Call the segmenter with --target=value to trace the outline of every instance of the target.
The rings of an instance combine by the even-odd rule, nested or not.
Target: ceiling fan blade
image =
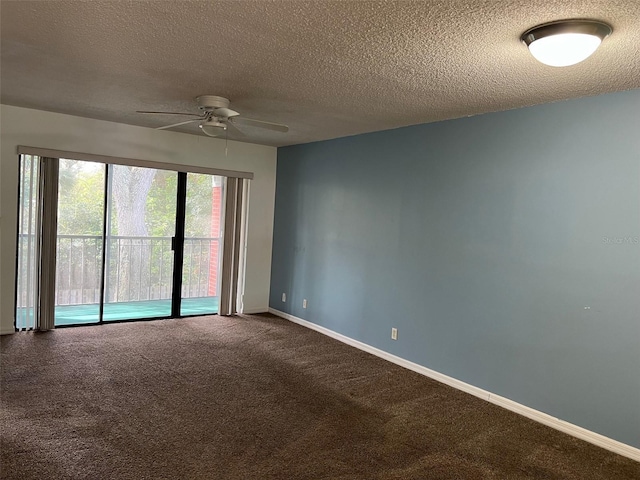
[[[284,133],[288,132],[289,129],[287,125],[280,124],[242,117],[233,117],[228,120],[233,123],[240,123],[244,125],[267,129]]]
[[[194,116],[202,118],[203,116],[204,115],[191,113],[178,112],[174,112],[154,111],[136,111],[136,113],[145,114],[156,114],[175,115]]]
[[[227,122],[227,131],[231,132],[235,138],[246,138],[246,136],[237,126],[230,122]]]
[[[222,108],[217,108],[213,110],[214,115],[219,117],[228,118],[234,117],[239,115],[239,113],[235,111],[228,108],[220,107]]]
[[[201,121],[200,117],[199,119],[190,120],[169,125],[156,128],[157,129],[159,130],[168,129],[179,126],[191,123],[199,122]]]

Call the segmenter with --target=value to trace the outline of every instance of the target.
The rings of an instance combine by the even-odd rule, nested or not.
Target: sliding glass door
[[[110,169],[107,212],[108,222],[106,232],[107,239],[105,288],[103,321],[167,317],[171,315],[173,267],[172,237],[176,227],[177,172],[113,164]]]
[[[99,322],[102,286],[102,270],[106,165],[97,163],[65,159],[60,159],[58,178],[58,204],[56,256],[55,307],[54,321],[56,326]]]
[[[223,177],[191,173],[187,173],[186,178],[186,193],[184,235],[184,260],[182,272],[182,292],[180,316],[203,314],[218,312],[220,291],[221,229],[222,225]]]
[[[51,265],[55,270],[55,293],[51,300],[54,326],[78,325],[137,319],[149,319],[218,313],[221,281],[223,207],[225,178],[206,174],[181,173],[167,170],[77,160],[33,157],[22,155],[16,308],[16,328],[21,329],[37,328],[39,278]],[[55,255],[43,261],[39,254],[43,231],[38,234],[43,205],[54,204]],[[57,166],[51,176],[56,187],[50,198],[44,200],[39,169],[48,164]]]

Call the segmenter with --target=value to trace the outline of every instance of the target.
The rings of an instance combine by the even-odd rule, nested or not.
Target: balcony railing
[[[107,273],[105,277],[105,303],[171,299],[173,271],[173,252],[171,248],[171,237],[108,236],[104,262]],[[89,235],[57,235],[56,283],[56,305],[99,304],[102,266],[102,237]],[[218,260],[220,256],[220,238],[211,237],[185,238],[184,250],[182,298],[217,296],[219,288],[218,275]],[[26,252],[30,246],[34,248],[33,236],[21,235],[19,239],[22,251]],[[27,306],[27,300],[19,291],[17,307]]]

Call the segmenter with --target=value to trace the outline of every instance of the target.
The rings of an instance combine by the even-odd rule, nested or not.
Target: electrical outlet
[[[306,309],[307,307],[307,300],[305,299],[303,299],[303,304],[302,302],[303,309]]]
[[[391,337],[393,340],[397,340],[398,332],[397,328],[392,328],[391,331]]]
[[[282,302],[286,302],[286,293],[282,293]]]

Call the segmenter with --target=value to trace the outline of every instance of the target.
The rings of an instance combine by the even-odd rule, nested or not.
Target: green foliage
[[[185,237],[211,237],[212,208],[212,197],[213,177],[209,175],[199,174],[188,174],[187,183],[186,215],[185,222]]]
[[[149,235],[155,237],[167,237],[175,235],[176,200],[177,196],[177,173],[164,170],[157,170],[146,201],[146,219]]]
[[[73,161],[64,159],[60,161],[58,217],[58,234],[67,235],[102,235],[103,223],[104,190],[105,170],[104,165]]]
[[[59,181],[58,233],[70,235],[102,235],[103,219],[105,166],[101,164],[62,159],[60,164]],[[177,173],[165,170],[157,170],[148,194],[144,212],[132,212],[144,216],[150,237],[172,237],[175,233],[177,190]],[[212,222],[212,198],[213,176],[201,174],[188,174],[185,229],[185,237],[210,237]],[[118,235],[117,216],[112,214],[111,234]]]

